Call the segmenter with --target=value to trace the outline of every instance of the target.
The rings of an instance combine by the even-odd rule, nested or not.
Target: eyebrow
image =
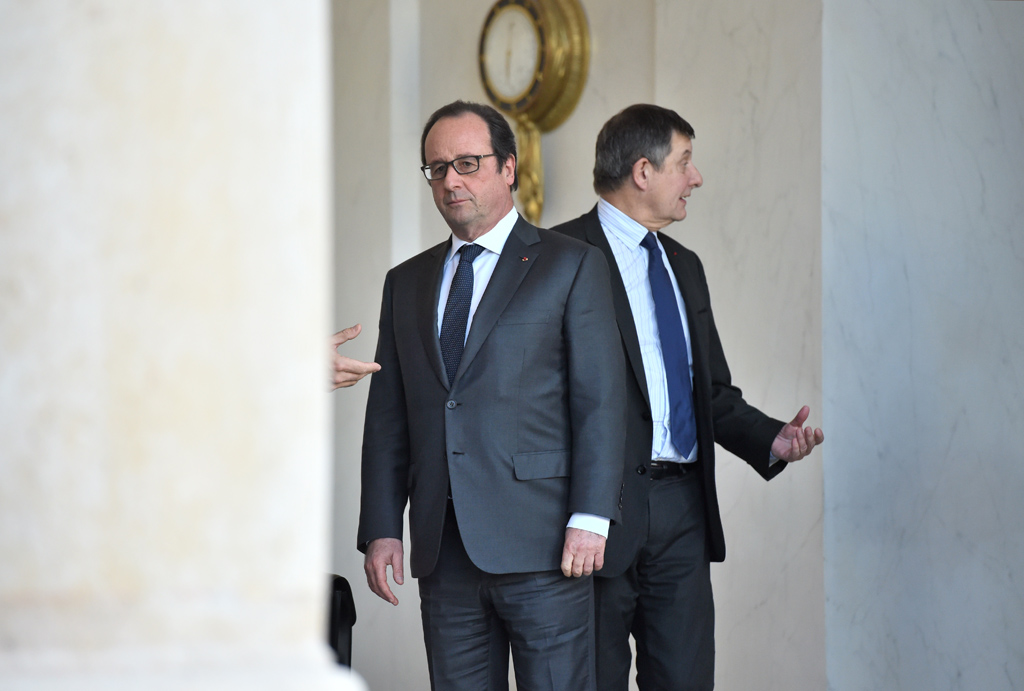
[[[471,157],[475,157],[481,154],[477,154],[461,153],[456,155],[453,159],[450,159],[451,162],[460,158]],[[450,161],[446,161],[440,158],[428,161],[427,165],[432,165],[438,163],[447,163]]]

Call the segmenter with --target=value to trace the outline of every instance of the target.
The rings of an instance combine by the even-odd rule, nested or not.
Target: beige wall
[[[585,212],[597,201],[590,187],[594,141],[602,123],[627,104],[652,101],[679,111],[696,128],[695,160],[705,177],[705,188],[694,192],[687,220],[667,231],[701,254],[708,272],[716,315],[735,379],[753,403],[786,420],[806,402],[820,424],[820,54],[820,4],[806,0],[724,7],[719,3],[618,2],[614,0],[584,0],[593,43],[590,78],[576,111],[560,129],[543,137],[547,198],[542,225],[553,225]],[[825,687],[820,454],[767,485],[744,465],[722,452],[718,476],[729,547],[729,560],[713,569],[718,609],[718,689],[804,689]],[[437,107],[457,98],[485,101],[476,66],[477,39],[490,3],[441,0],[397,0],[387,8],[368,1],[335,3],[337,13],[350,19],[334,23],[343,57],[336,56],[339,145],[366,149],[402,138],[418,152],[418,139],[385,126],[395,99],[406,98],[407,68],[388,62],[388,22],[406,22],[410,3],[419,14],[419,123]],[[398,609],[373,597],[366,588],[354,542],[358,492],[358,457],[366,384],[336,396],[338,496],[334,563],[354,582],[360,619],[356,627],[355,665],[376,688],[423,687],[425,675],[415,580],[403,586]],[[349,161],[341,160],[336,170],[339,257],[358,248],[365,260],[356,266],[340,257],[339,301],[350,311],[338,314],[338,327],[362,320],[368,330],[351,352],[371,357],[385,256],[402,259],[446,238],[448,231],[424,188],[417,194],[420,242],[393,224],[396,182],[373,184]],[[419,181],[416,160],[391,175]]]

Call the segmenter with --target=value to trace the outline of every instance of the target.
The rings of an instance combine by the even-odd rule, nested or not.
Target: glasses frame
[[[428,182],[439,181],[445,179],[450,166],[458,175],[469,175],[477,172],[480,168],[480,161],[484,158],[497,156],[496,152],[482,155],[473,155],[461,156],[446,162],[437,162],[425,165],[420,168]],[[469,159],[476,159],[476,167],[472,170],[464,172],[459,171],[458,168],[452,165],[457,161]],[[431,177],[430,169],[439,165],[443,165],[444,169],[440,177]]]

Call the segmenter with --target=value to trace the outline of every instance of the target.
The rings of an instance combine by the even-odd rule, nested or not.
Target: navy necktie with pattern
[[[484,247],[472,244],[468,244],[459,249],[460,259],[451,284],[443,315],[440,336],[440,346],[449,384],[453,382],[461,360],[465,342],[468,317],[473,295],[474,282],[472,264]]]
[[[673,445],[684,457],[690,453],[696,442],[696,426],[693,408],[692,392],[685,336],[681,320],[679,307],[671,281],[664,264],[662,252],[654,233],[648,232],[641,244],[648,252],[648,276],[654,301],[668,388],[670,408],[670,428]]]

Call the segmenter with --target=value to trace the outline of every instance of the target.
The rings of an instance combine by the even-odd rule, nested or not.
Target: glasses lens
[[[453,162],[454,167],[459,174],[467,174],[476,171],[479,167],[479,159],[475,156],[469,156],[456,159]]]
[[[443,179],[446,175],[448,163],[436,163],[431,165],[426,171],[428,179],[435,180]]]

